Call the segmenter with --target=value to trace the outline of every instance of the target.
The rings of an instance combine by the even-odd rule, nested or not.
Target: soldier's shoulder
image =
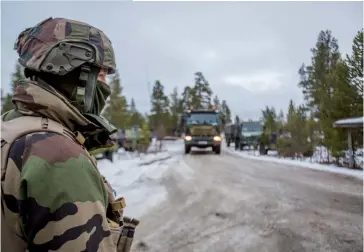
[[[9,156],[16,163],[18,167],[25,163],[29,159],[33,157],[37,157],[48,163],[53,164],[62,162],[66,162],[71,159],[77,159],[81,156],[87,157],[87,152],[77,143],[70,138],[66,136],[51,132],[37,132],[35,133],[28,134],[17,139],[12,145],[10,149]]]

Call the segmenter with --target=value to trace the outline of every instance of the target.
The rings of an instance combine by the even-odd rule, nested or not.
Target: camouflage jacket
[[[1,183],[2,187],[2,251],[21,252],[28,251],[32,252],[53,251],[61,252],[84,251],[114,252],[119,251],[116,247],[118,236],[114,234],[120,232],[121,227],[117,225],[113,228],[107,214],[110,206],[109,202],[115,200],[94,162],[83,145],[71,138],[51,132],[39,132],[26,135],[18,139],[11,145],[7,161],[7,165],[2,173]],[[59,123],[73,131],[76,125],[85,125],[89,123],[69,102],[60,95],[54,95],[29,80],[22,83],[17,87],[13,99],[16,109],[5,116],[4,121],[12,120],[26,115],[47,117]]]

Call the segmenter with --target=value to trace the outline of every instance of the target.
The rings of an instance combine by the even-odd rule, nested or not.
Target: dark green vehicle
[[[214,109],[196,109],[192,110],[185,111],[183,118],[184,124],[184,139],[185,153],[189,154],[192,147],[204,148],[212,147],[213,151],[217,154],[221,154],[221,142],[222,140],[220,130],[220,123],[218,111]]]
[[[250,148],[251,146],[255,147],[253,148],[257,150],[260,145],[261,136],[263,132],[263,127],[261,122],[257,121],[246,121],[248,122],[243,122],[241,126],[241,131],[240,150],[242,150],[246,146]]]
[[[243,150],[245,146],[250,148],[252,145],[255,150],[259,150],[261,155],[267,155],[269,150],[276,150],[276,146],[277,134],[276,132],[267,132],[264,127],[262,122],[258,121],[246,121],[248,122],[243,122],[241,127],[241,131],[240,150]]]

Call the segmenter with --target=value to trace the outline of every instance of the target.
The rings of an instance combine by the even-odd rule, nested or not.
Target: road
[[[363,181],[347,176],[260,161],[247,159],[235,156],[225,150],[221,155],[203,152],[193,152],[189,155],[181,156],[178,166],[185,165],[194,171],[192,179],[180,181],[177,174],[168,176],[163,182],[168,190],[168,197],[165,202],[150,210],[150,212],[141,218],[141,223],[137,231],[132,251],[168,252],[191,251],[287,252],[304,251],[358,252],[363,250]]]

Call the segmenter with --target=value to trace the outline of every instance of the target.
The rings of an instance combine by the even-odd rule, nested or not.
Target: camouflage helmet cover
[[[77,67],[86,62],[89,62],[106,70],[110,74],[115,73],[116,65],[114,51],[110,40],[102,31],[85,23],[63,18],[48,18],[31,28],[27,28],[19,35],[14,47],[17,51],[19,55],[19,63],[26,68],[39,72],[45,70],[44,64],[46,59],[55,47],[61,47],[60,43],[83,44],[93,48],[95,55],[85,58],[72,56],[79,61],[75,64],[71,63],[71,67],[67,70],[72,70]]]

